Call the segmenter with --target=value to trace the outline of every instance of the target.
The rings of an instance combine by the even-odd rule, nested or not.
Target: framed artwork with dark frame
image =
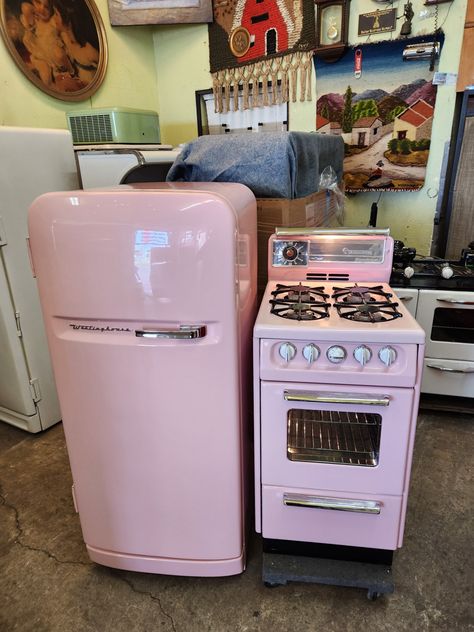
[[[240,106],[236,109],[230,108],[227,112],[219,113],[215,112],[214,94],[212,89],[200,90],[195,92],[196,113],[198,136],[207,135],[234,133],[268,131],[289,131],[289,103],[285,102],[268,105],[263,105],[263,85],[259,83],[258,97],[260,104],[248,109],[243,110]],[[270,81],[267,88],[267,100],[272,101],[272,89]],[[242,86],[239,86],[238,101],[242,100]],[[231,87],[229,101],[233,104],[233,87]],[[281,89],[281,84],[279,80],[277,90]]]
[[[51,96],[66,101],[80,101],[88,98],[98,89],[104,79],[107,63],[107,44],[104,26],[99,12],[93,0],[0,0],[0,30],[8,50],[16,64],[27,78],[41,90]]]
[[[108,0],[110,22],[112,26],[131,25],[164,24],[199,23],[209,23],[213,21],[212,0]]]

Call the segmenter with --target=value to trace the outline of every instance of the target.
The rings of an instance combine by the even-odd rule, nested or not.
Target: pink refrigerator
[[[250,343],[256,308],[256,201],[250,190],[241,184],[150,183],[102,189],[41,195],[29,209],[29,230],[32,267],[37,280],[60,403],[73,480],[73,495],[88,553],[93,561],[112,567],[155,573],[196,576],[221,576],[241,573],[245,567],[245,547],[251,366]]]

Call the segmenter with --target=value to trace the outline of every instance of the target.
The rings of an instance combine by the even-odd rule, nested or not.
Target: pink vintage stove
[[[424,333],[387,283],[392,269],[393,241],[386,230],[279,229],[269,240],[268,281],[254,330],[256,529],[263,534],[264,551],[289,553],[306,545],[309,552],[339,557],[343,550],[351,560],[372,561],[376,552],[385,563],[402,544],[423,361]]]

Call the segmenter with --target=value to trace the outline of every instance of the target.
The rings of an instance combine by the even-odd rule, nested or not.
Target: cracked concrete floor
[[[293,583],[273,590],[263,587],[260,576],[260,541],[255,535],[250,544],[248,568],[241,576],[214,579],[170,577],[118,571],[92,564],[86,554],[70,493],[71,480],[61,424],[40,435],[32,436],[0,422],[0,631],[70,632],[167,632],[286,631],[331,631],[358,632],[362,629],[378,631],[473,631],[472,510],[473,505],[472,456],[474,449],[473,417],[467,415],[425,413],[420,415],[418,428],[404,547],[394,555],[395,594],[369,603],[363,590]]]

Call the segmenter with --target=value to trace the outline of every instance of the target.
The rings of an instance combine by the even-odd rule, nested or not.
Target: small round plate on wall
[[[229,45],[232,52],[234,56],[239,58],[246,54],[250,47],[251,40],[249,31],[244,27],[241,26],[236,28],[231,32],[229,40]]]

